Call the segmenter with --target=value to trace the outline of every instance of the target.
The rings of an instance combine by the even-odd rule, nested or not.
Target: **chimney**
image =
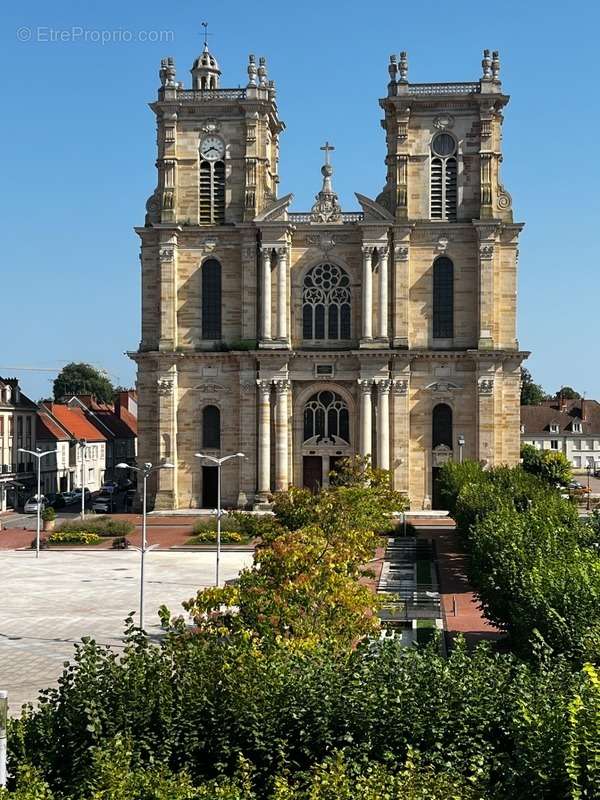
[[[586,402],[585,397],[582,397],[581,402],[581,417],[583,422],[587,422],[587,406]]]

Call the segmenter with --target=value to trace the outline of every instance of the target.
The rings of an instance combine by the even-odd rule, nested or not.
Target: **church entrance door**
[[[212,509],[217,508],[218,502],[218,468],[211,466],[202,466],[202,507]]]
[[[323,474],[322,456],[305,455],[303,458],[303,486],[309,489],[313,492],[317,492],[320,488],[322,484]]]

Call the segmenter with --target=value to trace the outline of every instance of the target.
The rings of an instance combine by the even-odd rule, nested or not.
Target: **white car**
[[[37,514],[38,508],[38,503],[37,494],[28,499],[25,504],[24,509],[24,513],[30,513]],[[41,502],[40,511],[44,510],[46,506],[46,501],[44,496],[42,494],[40,504]]]
[[[104,495],[100,495],[93,500],[91,508],[94,513],[104,514],[112,512],[113,502],[112,496]]]

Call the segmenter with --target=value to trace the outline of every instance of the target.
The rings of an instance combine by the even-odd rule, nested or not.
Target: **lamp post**
[[[592,468],[588,461],[586,468],[587,474],[587,497],[586,506],[588,513],[590,510],[590,477]]]
[[[0,692],[0,787],[6,787],[7,777],[7,728],[8,706],[8,692],[2,689]]]
[[[463,434],[459,434],[458,436],[459,456],[459,463],[462,464],[463,462],[463,450],[465,443],[465,438]]]
[[[244,453],[239,452],[219,458],[201,453],[196,453],[195,457],[208,460],[217,465],[217,539],[216,562],[215,584],[218,588],[220,581],[220,566],[221,544],[221,518],[223,514],[221,507],[221,468],[222,464],[233,458],[246,458]]]
[[[58,449],[43,452],[38,448],[34,451],[19,448],[19,452],[26,453],[37,458],[37,516],[36,539],[36,558],[39,558],[40,548],[41,509],[41,459],[45,456],[58,453]]]
[[[154,546],[147,547],[147,479],[153,473],[161,469],[174,469],[176,465],[169,463],[165,463],[154,466],[148,461],[142,467],[138,467],[124,463],[120,463],[116,465],[116,469],[127,469],[135,471],[141,474],[143,478],[143,497],[142,520],[142,548],[137,548],[141,553],[140,576],[140,594],[139,617],[139,628],[144,631],[144,568],[145,554],[156,547]]]
[[[79,439],[77,443],[80,448],[81,458],[81,490],[82,496],[80,517],[83,521],[85,517],[85,451],[87,444],[87,439]]]

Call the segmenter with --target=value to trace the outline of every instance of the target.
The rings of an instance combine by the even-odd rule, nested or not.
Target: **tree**
[[[557,397],[562,396],[562,398],[567,400],[574,399],[580,399],[581,397],[580,393],[579,393],[570,386],[562,386],[557,393]]]
[[[534,383],[531,374],[527,368],[522,367],[521,372],[521,405],[539,405],[547,399],[547,396],[542,386],[539,384]]]
[[[58,402],[67,397],[79,394],[93,394],[99,402],[112,403],[114,395],[114,388],[106,373],[84,362],[66,364],[55,380],[53,385],[54,399]]]
[[[521,448],[521,456],[523,469],[531,474],[536,475],[546,483],[552,486],[566,486],[572,478],[571,465],[566,456],[562,452],[544,451],[538,450],[531,445],[523,445]]]

